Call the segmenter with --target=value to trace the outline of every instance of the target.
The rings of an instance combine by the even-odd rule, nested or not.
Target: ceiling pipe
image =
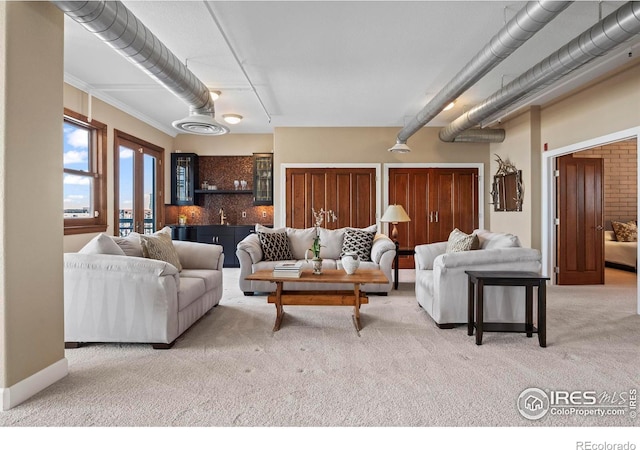
[[[445,107],[511,54],[573,2],[567,1],[538,1],[528,3],[509,21],[493,37],[455,76],[434,98],[397,134],[397,144],[388,151],[397,151],[396,147],[407,150],[406,142],[409,138],[441,112]]]
[[[573,71],[640,33],[640,2],[628,2],[617,10],[540,62],[482,102],[464,114],[440,131],[440,139],[446,142],[453,142],[459,134],[482,122],[483,120],[512,105],[523,98],[529,96],[553,83]]]
[[[53,3],[67,15],[102,40],[120,54],[130,60],[189,106],[189,116],[172,124],[177,130],[194,134],[219,135],[228,133],[229,129],[215,120],[215,107],[208,88],[130,11],[119,1],[53,1]]]

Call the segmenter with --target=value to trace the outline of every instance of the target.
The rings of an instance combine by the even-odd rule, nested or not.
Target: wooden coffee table
[[[261,281],[268,281],[276,284],[276,291],[268,296],[268,303],[274,303],[276,307],[276,318],[273,331],[279,331],[284,315],[283,305],[332,306],[353,306],[354,312],[352,317],[354,325],[357,331],[361,331],[360,314],[360,305],[368,303],[368,296],[361,291],[361,284],[385,284],[390,282],[382,271],[377,269],[368,270],[359,268],[353,275],[349,275],[342,269],[323,269],[322,274],[316,275],[309,269],[304,269],[299,278],[283,277],[274,276],[272,270],[264,270],[258,271],[246,277],[246,280]],[[314,290],[305,291],[297,290],[283,290],[283,283],[342,283],[353,284],[353,291],[346,290],[342,291],[328,290],[330,291]]]

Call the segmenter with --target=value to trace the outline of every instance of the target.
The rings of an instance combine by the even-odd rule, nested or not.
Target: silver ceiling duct
[[[171,124],[177,129],[184,132],[203,135],[220,135],[228,133],[229,129],[216,121],[214,103],[211,99],[209,90],[155,35],[119,1],[52,1],[55,5],[71,18],[98,37],[123,56],[130,60],[174,94],[189,105],[189,116]]]
[[[640,2],[629,2],[574,39],[485,100],[454,121],[439,132],[440,139],[446,142],[452,142],[462,132],[478,124],[484,119],[551,84],[590,61],[603,55],[607,52],[640,32]]]
[[[528,2],[466,65],[403,129],[398,133],[396,145],[388,151],[405,152],[409,151],[406,141],[421,128],[439,114],[445,106],[449,104],[523,44],[573,2],[567,1],[540,1],[536,2]],[[493,139],[487,136],[482,139]],[[480,137],[482,131],[475,136]]]

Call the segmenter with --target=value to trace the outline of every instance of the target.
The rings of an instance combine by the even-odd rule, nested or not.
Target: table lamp
[[[398,234],[396,224],[402,222],[407,222],[411,221],[410,217],[409,217],[404,209],[401,205],[394,204],[389,206],[383,216],[380,220],[382,222],[393,223],[393,229],[391,235],[392,239],[397,242]]]

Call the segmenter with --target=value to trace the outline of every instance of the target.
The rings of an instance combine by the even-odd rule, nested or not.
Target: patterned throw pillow
[[[617,241],[624,242],[637,242],[637,226],[634,221],[630,221],[626,223],[611,221],[612,225],[615,235]]]
[[[365,229],[360,229],[346,228],[342,249],[340,256],[342,256],[347,252],[356,252],[358,255],[361,261],[371,261],[371,250],[376,232]]]
[[[290,248],[289,240],[287,236],[286,232],[278,233],[271,233],[257,232],[264,256],[264,261],[273,261],[292,260],[293,258]]]
[[[479,248],[479,241],[478,236],[474,233],[469,235],[455,228],[450,234],[447,244],[446,253],[460,252],[463,251],[475,250]]]
[[[182,271],[182,267],[178,255],[172,242],[171,236],[165,233],[157,233],[153,235],[141,235],[139,236],[143,254],[145,258],[160,260],[164,261],[176,267],[178,271]]]

